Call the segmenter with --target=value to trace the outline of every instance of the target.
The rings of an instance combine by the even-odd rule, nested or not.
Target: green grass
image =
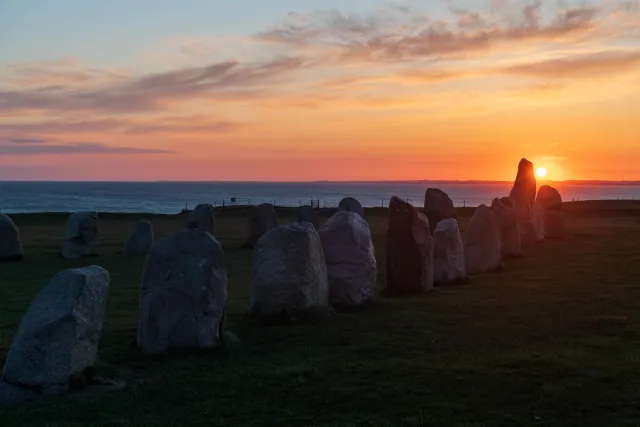
[[[230,291],[229,330],[239,337],[241,344],[211,352],[155,357],[142,356],[132,345],[136,330],[139,283],[144,257],[123,258],[122,247],[137,218],[150,218],[158,238],[185,225],[185,216],[102,215],[99,226],[99,257],[74,262],[57,257],[66,214],[13,215],[20,229],[27,257],[21,262],[0,264],[0,357],[3,361],[22,315],[38,291],[58,270],[91,264],[101,265],[111,273],[111,286],[99,357],[128,384],[124,390],[54,397],[44,402],[0,411],[0,426],[258,426],[640,426],[640,212],[636,205],[619,210],[591,210],[569,206],[569,237],[562,241],[546,241],[526,249],[525,257],[508,262],[506,271],[475,276],[469,285],[441,287],[425,297],[376,301],[372,306],[350,313],[337,313],[323,323],[264,327],[244,321],[248,303],[252,252],[240,248],[245,238],[245,220],[241,211],[220,214],[216,221],[216,234],[225,247]],[[387,221],[383,210],[368,211],[379,263],[379,286],[384,284],[384,236]],[[284,211],[279,213],[282,223],[294,220]],[[463,230],[471,211],[465,210],[461,219]]]

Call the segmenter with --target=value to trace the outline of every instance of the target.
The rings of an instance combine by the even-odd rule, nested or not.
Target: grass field
[[[569,233],[564,241],[546,241],[525,249],[525,257],[509,262],[504,272],[474,276],[468,285],[441,287],[425,297],[376,301],[372,306],[355,312],[337,313],[323,323],[262,327],[243,321],[248,305],[252,251],[240,249],[245,237],[245,218],[242,212],[224,212],[216,218],[216,235],[225,247],[230,293],[228,328],[241,342],[218,351],[150,358],[142,355],[132,345],[136,329],[139,281],[145,257],[124,258],[121,249],[137,218],[151,219],[158,238],[184,226],[185,216],[101,215],[99,230],[99,257],[76,261],[62,260],[58,255],[66,214],[12,215],[20,229],[26,256],[22,262],[0,264],[0,361],[4,359],[21,317],[33,298],[58,270],[92,264],[103,266],[111,273],[111,286],[99,355],[112,373],[128,381],[125,390],[54,397],[44,403],[0,410],[0,426],[284,426],[640,426],[640,209],[637,203],[567,204]],[[379,264],[379,286],[384,286],[385,210],[368,210]],[[463,231],[471,209],[460,211]],[[294,219],[280,212],[283,224]]]

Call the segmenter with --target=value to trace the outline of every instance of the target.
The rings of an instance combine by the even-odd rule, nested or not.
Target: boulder
[[[181,230],[157,241],[147,256],[143,272],[137,338],[137,345],[146,353],[164,353],[173,348],[194,349],[212,348],[218,344],[224,327],[227,299],[227,279],[222,246],[210,233],[200,230]]]
[[[362,217],[355,213],[344,211],[340,211],[330,218],[319,231],[327,267],[330,304],[338,306],[359,306],[373,297],[376,281],[376,258],[369,225]]]
[[[23,249],[21,243],[18,229],[10,217],[0,213],[0,260],[6,260],[21,259],[23,256]]]
[[[95,244],[95,240],[97,235],[98,213],[89,211],[85,212],[78,212],[74,213],[68,218],[64,235],[61,254],[65,258],[71,259],[89,256],[96,255]]]
[[[532,207],[536,197],[536,181],[534,173],[534,167],[532,163],[524,158],[520,160],[516,177],[514,184],[510,193],[510,197],[514,200],[519,222],[524,223],[530,221],[530,215]]]
[[[149,221],[141,220],[136,223],[134,230],[125,245],[124,250],[125,255],[147,254],[154,243],[153,225]]]
[[[22,320],[8,352],[1,379],[0,405],[15,403],[24,398],[37,397],[44,393],[55,393],[67,390],[72,379],[83,374],[85,370],[96,363],[98,346],[101,333],[110,280],[108,272],[99,266],[89,266],[81,268],[65,270],[57,274],[38,294],[28,309]]]
[[[364,218],[364,209],[358,200],[352,197],[347,197],[342,199],[339,203],[338,207],[338,211],[346,211],[355,213],[359,215]]]
[[[558,190],[548,185],[544,185],[539,189],[536,201],[538,203],[542,206],[543,210],[544,224],[544,234],[546,238],[562,238],[565,232],[565,228],[563,206],[562,198]]]
[[[536,199],[542,206],[546,210],[552,209],[555,210],[563,210],[563,201],[561,196],[558,190],[551,186],[547,185],[542,185],[539,190]]]
[[[449,218],[457,219],[456,211],[453,202],[445,192],[436,188],[428,188],[425,194],[424,207],[424,213],[428,220],[430,225],[430,231],[433,233],[438,223],[443,220]]]
[[[434,243],[431,235],[428,218],[419,212],[410,204],[394,196],[391,200],[389,206],[388,228],[386,239],[386,286],[384,294],[390,296],[414,295],[423,293],[433,288],[433,259]]]
[[[189,229],[205,231],[213,235],[214,221],[214,207],[210,204],[198,204],[190,214],[189,216],[187,228]]]
[[[261,204],[252,208],[249,215],[248,228],[248,235],[249,235],[246,246],[253,248],[258,240],[259,239],[270,230],[278,226],[276,214],[271,204],[265,203],[266,204]]]
[[[298,211],[298,217],[297,222],[307,222],[313,225],[315,229],[319,229],[319,223],[317,214],[315,210],[310,206],[306,205],[300,207]]]
[[[499,225],[502,245],[502,255],[503,259],[522,255],[521,237],[519,227],[518,217],[514,201],[509,197],[504,197],[500,199],[496,198],[493,202],[491,208]]]
[[[434,233],[434,283],[448,283],[463,280],[466,276],[465,258],[463,245],[458,226],[457,220],[452,218],[448,218],[440,221],[436,227]]]
[[[535,233],[535,240],[540,241],[544,239],[545,230],[544,229],[544,209],[541,203],[537,199],[533,206],[531,212],[531,222],[533,226]]]
[[[475,274],[494,270],[500,266],[502,258],[502,248],[500,230],[496,217],[488,206],[483,204],[476,208],[467,228],[464,239],[465,266],[468,274]]]
[[[257,318],[282,316],[289,320],[302,312],[321,307],[328,307],[328,288],[327,269],[320,236],[311,224],[303,222],[280,226],[269,231],[258,240],[254,250],[250,304],[250,313]]]

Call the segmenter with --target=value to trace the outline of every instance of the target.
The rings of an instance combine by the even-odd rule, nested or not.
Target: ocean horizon
[[[335,207],[343,197],[355,197],[366,207],[387,206],[392,196],[397,196],[417,206],[422,206],[425,190],[430,187],[437,187],[448,193],[456,206],[477,206],[481,204],[490,204],[493,198],[508,195],[513,181],[425,180],[407,181],[320,181],[298,182],[234,181],[0,181],[0,213],[70,212],[82,210],[95,210],[99,212],[144,213],[173,214],[201,203],[210,203],[215,206],[244,205],[256,205],[262,203],[272,203],[278,206],[294,207],[318,201],[320,207]],[[640,181],[550,181],[546,180],[538,182],[538,187],[545,184],[553,185],[560,191],[565,201],[580,200],[631,200],[640,199]]]

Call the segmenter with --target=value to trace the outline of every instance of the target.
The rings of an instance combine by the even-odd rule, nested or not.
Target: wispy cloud
[[[164,154],[171,153],[171,151],[159,149],[141,148],[134,147],[114,146],[103,143],[93,142],[60,142],[54,141],[50,142],[42,140],[27,138],[10,138],[6,139],[0,139],[0,155],[29,155],[52,154],[158,154]]]

